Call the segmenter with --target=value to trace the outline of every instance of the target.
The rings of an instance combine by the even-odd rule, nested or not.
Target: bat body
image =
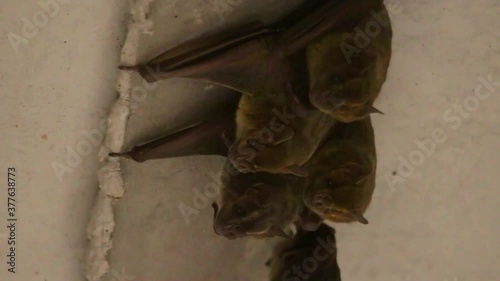
[[[373,8],[378,7],[379,0],[351,0],[349,1],[310,1],[316,4],[317,9],[298,20],[242,33],[236,31],[234,36],[223,34],[208,36],[203,40],[194,40],[183,44],[166,52],[150,62],[137,67],[142,76],[150,82],[173,77],[182,77],[207,81],[239,91],[243,94],[239,106],[236,119],[237,124],[236,139],[229,151],[229,160],[242,172],[292,173],[296,175],[304,176],[304,170],[302,166],[324,140],[335,120],[332,116],[317,112],[309,106],[308,97],[310,85],[310,76],[308,72],[308,61],[312,59],[306,53],[307,46],[319,40],[338,26],[352,25],[365,18]],[[290,116],[297,116],[284,120],[282,112],[286,110]],[[325,60],[329,54],[317,51]]]
[[[379,8],[373,11],[364,19],[359,22],[354,29],[350,26],[344,29],[340,28],[326,35],[317,42],[309,46],[307,50],[308,63],[311,85],[309,96],[311,103],[317,108],[343,122],[351,122],[362,119],[371,114],[379,111],[373,107],[373,103],[377,97],[386,79],[391,55],[392,30],[389,16],[385,7],[382,3]],[[330,58],[325,61],[325,57]]]
[[[357,221],[365,224],[369,222],[363,216],[371,200],[375,185],[376,165],[376,153],[374,135],[370,117],[350,123],[339,124],[333,131],[332,135],[310,160],[310,166],[309,174],[306,180],[306,189],[303,197],[306,205],[323,218],[335,222],[352,222]]]
[[[270,261],[270,281],[281,281],[285,280],[296,281],[341,281],[340,269],[337,262],[337,252],[335,234],[335,230],[323,224],[317,230],[310,232],[299,229],[298,233],[292,238],[286,240],[276,245],[273,250],[273,255]]]

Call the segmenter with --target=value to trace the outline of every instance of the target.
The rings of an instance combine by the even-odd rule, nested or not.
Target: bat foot
[[[135,72],[139,71],[139,67],[137,66],[129,66],[121,65],[117,67],[121,70],[132,71],[137,71]]]
[[[131,158],[128,152],[124,153],[112,153],[114,152],[108,154],[109,157],[115,157],[113,158],[117,157],[126,158],[130,159]]]

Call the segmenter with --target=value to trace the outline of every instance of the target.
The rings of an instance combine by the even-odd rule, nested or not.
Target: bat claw
[[[139,67],[137,66],[127,66],[121,65],[117,67],[121,70],[137,71],[139,70]]]
[[[126,158],[130,159],[131,157],[128,152],[124,152],[126,153],[109,153],[108,156],[111,157],[119,157]]]

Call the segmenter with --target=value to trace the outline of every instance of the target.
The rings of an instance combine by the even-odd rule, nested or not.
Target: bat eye
[[[341,77],[339,76],[335,76],[337,75],[331,77],[332,81],[332,82],[337,83],[341,83],[342,81]]]
[[[244,209],[237,205],[234,205],[232,209],[232,212],[236,215],[240,215],[238,216],[244,215],[245,212]]]
[[[333,179],[329,178],[326,179],[326,184],[330,187],[334,187],[335,183]]]
[[[247,145],[254,148],[258,148],[261,143],[260,142],[258,138],[256,137],[251,137],[247,139]]]
[[[343,182],[338,180],[340,179],[331,178],[327,178],[325,181],[325,185],[326,184],[328,188],[333,189],[339,188],[342,187]]]

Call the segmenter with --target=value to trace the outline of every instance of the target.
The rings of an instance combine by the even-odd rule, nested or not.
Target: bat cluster
[[[174,77],[203,80],[236,90],[240,94],[221,103],[221,107],[202,122],[126,152],[110,155],[127,157],[139,162],[148,160],[196,155],[219,155],[227,158],[224,169],[220,202],[213,204],[214,214],[213,228],[216,234],[232,239],[249,236],[262,237],[286,236],[286,241],[276,246],[270,263],[272,280],[340,280],[340,270],[337,264],[334,230],[322,223],[325,221],[369,223],[363,215],[369,204],[375,187],[376,153],[373,130],[369,114],[379,112],[373,105],[386,78],[391,52],[392,31],[389,17],[382,0],[311,0],[289,15],[268,26],[259,23],[189,41],[167,51],[149,62],[136,66],[123,66],[119,68],[137,71],[146,81],[153,82]],[[310,257],[315,270],[299,271]]]

